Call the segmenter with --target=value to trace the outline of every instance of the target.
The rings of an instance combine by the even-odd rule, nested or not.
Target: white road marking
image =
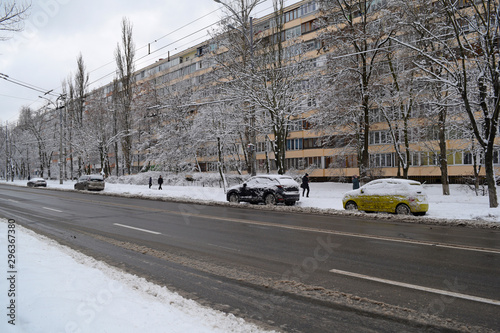
[[[134,227],[120,224],[114,223],[114,225],[122,227],[127,228],[144,232],[158,235],[162,233],[158,232],[157,232],[145,229],[139,228]]]
[[[465,245],[440,243],[436,242],[428,241],[407,239],[384,236],[371,235],[338,231],[300,226],[277,224],[279,223],[266,222],[224,217],[220,217],[195,213],[181,212],[166,210],[159,210],[161,211],[173,214],[181,215],[185,217],[190,217],[190,216],[215,220],[225,221],[233,223],[238,223],[264,227],[272,227],[286,229],[312,232],[359,238],[366,239],[372,239],[384,241],[411,244],[425,246],[439,247],[452,249],[496,254],[500,254],[500,249],[478,247]]]
[[[44,209],[57,212],[62,213],[63,211],[47,207],[41,207]]]
[[[450,291],[443,290],[410,284],[396,281],[378,278],[356,273],[339,270],[335,269],[331,269],[329,272],[337,274],[349,276],[372,281],[393,285],[401,287],[423,291],[458,298],[489,304],[500,306],[500,301],[498,300],[489,299],[475,296],[458,293]]]
[[[0,198],[0,199],[4,201],[8,201],[16,203],[20,202],[19,201],[11,199]]]
[[[238,252],[240,252],[240,250],[228,247],[221,246],[209,243],[206,243],[210,246],[216,247],[224,249],[233,251]]]

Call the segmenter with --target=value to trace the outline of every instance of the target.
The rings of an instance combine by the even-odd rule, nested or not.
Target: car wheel
[[[269,194],[265,197],[264,201],[266,205],[275,205],[276,203],[276,199],[274,195],[273,194]]]
[[[234,193],[231,193],[229,197],[229,202],[234,203],[239,203],[239,198],[238,194]]]
[[[353,201],[348,201],[345,205],[345,209],[348,210],[356,210],[358,209],[357,204]]]
[[[408,205],[404,204],[399,204],[396,208],[396,214],[401,215],[410,215],[411,213],[411,211]]]

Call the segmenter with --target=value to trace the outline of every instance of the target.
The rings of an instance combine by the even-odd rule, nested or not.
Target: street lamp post
[[[250,162],[251,176],[255,176],[257,168],[256,149],[257,148],[255,123],[256,121],[255,108],[251,105],[250,124],[250,143],[248,147],[249,158]],[[249,36],[242,30],[231,25],[228,25],[229,28],[237,30],[241,32],[245,39],[248,45],[250,52],[250,59],[251,73],[253,76],[254,68],[254,53],[253,30],[253,18],[249,16]],[[219,0],[214,0],[214,2],[221,4],[231,12],[237,19],[242,27],[244,27],[245,19],[241,16],[230,6],[223,2]]]

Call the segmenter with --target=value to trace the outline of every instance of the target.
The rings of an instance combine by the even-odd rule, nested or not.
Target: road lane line
[[[114,225],[122,227],[127,228],[144,232],[158,235],[162,233],[158,232],[157,232],[145,229],[139,228],[134,227],[121,224],[114,223]]]
[[[240,252],[240,250],[233,248],[217,245],[209,243],[206,244],[213,247],[215,247],[220,248],[233,251],[238,252]]]
[[[41,207],[44,209],[57,212],[62,213],[63,211],[47,207]]]
[[[1,198],[0,199],[4,201],[8,201],[16,203],[19,203],[19,201],[13,199],[9,199]]]
[[[161,213],[172,214],[187,217],[195,217],[214,220],[260,226],[302,231],[327,234],[365,239],[371,239],[383,241],[437,247],[459,250],[496,254],[500,254],[500,249],[491,248],[487,248],[449,243],[442,243],[430,241],[406,239],[387,236],[380,236],[338,231],[301,226],[287,225],[269,222],[232,218],[195,213],[191,213],[184,211],[177,211],[165,209],[147,208],[148,213]],[[146,209],[141,206],[127,204],[107,202],[96,202],[108,206],[120,207],[144,210]],[[95,200],[84,199],[80,198],[78,199],[70,198],[69,200],[84,202],[96,203]]]
[[[500,249],[483,248],[465,245],[440,243],[436,242],[420,240],[415,240],[383,236],[371,235],[339,231],[323,229],[301,226],[287,225],[275,223],[224,217],[201,214],[196,213],[180,212],[169,210],[161,210],[162,212],[185,216],[183,217],[189,216],[214,220],[260,226],[280,228],[285,229],[320,233],[367,239],[372,239],[384,241],[411,244],[417,245],[439,247],[460,250],[498,254],[500,254]]]
[[[412,289],[453,297],[478,302],[494,305],[500,306],[500,301],[498,300],[489,299],[460,293],[432,288],[416,285],[401,282],[379,278],[361,274],[334,269],[331,269],[329,272],[341,275],[349,276],[358,278],[396,286]]]

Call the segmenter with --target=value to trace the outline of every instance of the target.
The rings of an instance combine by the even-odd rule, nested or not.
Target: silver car
[[[105,184],[104,179],[102,175],[96,174],[98,175],[85,175],[81,176],[75,184],[74,187],[75,190],[93,190],[100,191],[104,190],[105,186]]]

